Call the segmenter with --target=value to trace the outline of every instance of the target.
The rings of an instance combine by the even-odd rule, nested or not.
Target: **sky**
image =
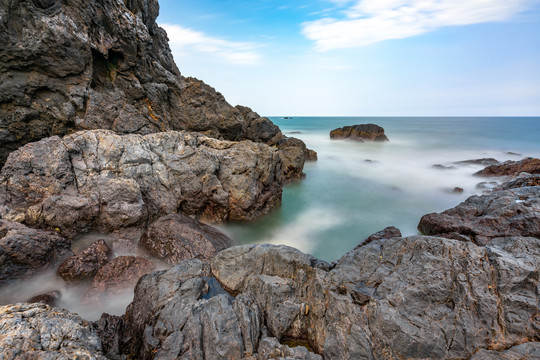
[[[265,116],[540,116],[540,0],[236,0],[160,0],[160,14],[158,22],[167,32],[175,60],[182,75],[195,77],[218,89],[232,105],[244,105]]]

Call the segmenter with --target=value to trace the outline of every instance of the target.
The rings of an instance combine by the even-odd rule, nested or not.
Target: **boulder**
[[[166,262],[171,265],[175,264],[181,261],[196,258],[203,260],[208,260],[212,258],[220,251],[232,245],[232,240],[227,236],[215,228],[181,214],[172,214],[160,218],[150,225],[141,238],[138,245],[143,251],[156,258]]]
[[[383,128],[377,125],[373,124],[361,124],[359,125],[347,126],[340,128],[335,129],[330,132],[330,139],[349,139],[354,140],[359,142],[370,141],[374,141],[378,142],[389,141],[389,140],[385,134]]]
[[[250,221],[266,213],[280,204],[282,191],[281,160],[276,150],[266,145],[249,141],[239,142],[221,141],[195,133],[179,132],[168,132],[145,135],[117,135],[110,131],[96,130],[78,132],[63,138],[53,137],[29,144],[12,153],[0,173],[0,204],[9,209],[10,217],[24,217],[26,223],[36,227],[57,228],[69,236],[82,231],[108,232],[129,227],[145,228],[148,223],[162,216],[179,211],[210,221]]]
[[[102,354],[100,339],[90,324],[78,316],[62,309],[52,308],[44,304],[32,303],[34,304],[24,304],[8,305],[0,307],[0,349],[3,359],[9,360],[24,359],[50,360],[54,359],[83,359],[104,360],[108,359]]]
[[[154,264],[150,261],[141,257],[129,256],[121,256],[112,260],[98,270],[89,287],[83,296],[83,300],[88,303],[100,302],[103,299],[109,296],[119,295],[131,291],[141,276],[150,272],[154,269]]]
[[[26,301],[28,303],[40,303],[48,305],[52,307],[56,306],[58,301],[61,297],[61,292],[57,290],[55,290],[48,293],[34,296]]]
[[[402,235],[399,229],[393,226],[389,226],[391,227],[386,227],[386,228],[371,235],[358,245],[357,245],[355,249],[367,244],[371,243],[373,241],[383,239],[388,239],[398,237],[402,237]]]
[[[475,173],[474,175],[487,177],[494,176],[513,176],[517,175],[522,172],[533,174],[540,174],[540,159],[528,157],[518,161],[507,161],[501,164],[497,165],[492,165],[485,168]]]
[[[72,254],[70,249],[71,241],[63,237],[52,231],[45,231],[28,228],[24,225],[19,223],[15,223],[0,219],[0,286],[5,285],[9,281],[26,278],[45,270],[54,268]]]
[[[112,254],[110,249],[107,245],[104,240],[99,240],[91,245],[86,249],[77,254],[70,257],[63,262],[58,269],[57,274],[68,283],[73,283],[91,280],[101,267],[107,263]]]
[[[513,236],[529,236],[540,237],[540,187],[524,187],[510,190],[492,192],[479,196],[472,196],[457,206],[441,213],[433,213],[425,215],[421,218],[418,227],[421,233],[428,235],[435,235],[475,242],[480,245],[484,245],[494,238]]]
[[[276,145],[280,152],[280,156],[283,163],[282,167],[283,171],[283,182],[289,182],[301,179],[305,177],[305,175],[302,171],[303,167],[298,166],[305,162],[305,157],[308,150],[305,145],[301,140],[291,137],[289,138],[284,138],[278,141]]]

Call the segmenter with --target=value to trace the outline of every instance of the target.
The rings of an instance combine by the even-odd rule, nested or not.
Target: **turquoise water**
[[[424,214],[441,211],[454,206],[471,195],[482,193],[475,185],[486,180],[471,175],[483,166],[455,166],[455,169],[443,170],[433,168],[434,164],[452,165],[454,161],[491,157],[501,160],[517,160],[527,156],[540,157],[540,118],[475,118],[317,117],[295,117],[291,119],[271,117],[286,135],[300,138],[311,148],[318,152],[319,162],[305,164],[306,179],[284,187],[282,208],[251,224],[225,226],[224,230],[240,244],[251,243],[269,243],[290,245],[324,260],[333,261],[354,247],[370,234],[391,225],[398,227],[404,235],[416,234],[418,221]],[[361,143],[329,139],[329,131],[335,128],[360,123],[374,123],[384,127],[390,143]],[[456,187],[464,188],[462,195],[447,191]]]

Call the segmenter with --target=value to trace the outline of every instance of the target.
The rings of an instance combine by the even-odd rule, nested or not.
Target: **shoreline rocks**
[[[389,141],[387,137],[384,133],[384,129],[378,125],[372,124],[359,124],[361,125],[346,126],[341,128],[335,129],[330,132],[330,139],[349,139],[354,140],[359,142],[370,141],[380,142]]]
[[[489,177],[498,176],[515,176],[522,172],[533,174],[540,174],[540,159],[528,157],[518,161],[507,161],[501,164],[489,166],[475,173],[474,175],[479,176]]]

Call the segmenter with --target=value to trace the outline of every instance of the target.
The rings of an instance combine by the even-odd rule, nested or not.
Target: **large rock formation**
[[[1,358],[7,360],[30,359],[47,360],[76,359],[107,360],[102,352],[100,339],[90,324],[78,316],[65,310],[51,308],[47,305],[34,303],[35,304],[19,304],[0,307],[0,348]]]
[[[373,124],[361,124],[359,125],[347,126],[340,128],[335,129],[330,132],[330,139],[349,139],[354,140],[359,142],[370,141],[375,141],[380,142],[389,140],[385,134],[383,128],[377,125]]]
[[[249,141],[239,142],[221,141],[194,133],[172,131],[145,135],[117,135],[109,130],[81,131],[63,138],[51,137],[25,146],[11,154],[0,174],[0,214],[7,218],[22,219],[31,226],[59,228],[65,234],[91,230],[110,231],[134,226],[143,227],[160,216],[178,212],[197,216],[210,221],[248,221],[264,214],[280,203],[282,190],[281,175],[281,159],[276,150],[266,145]]]
[[[119,133],[134,133],[145,134],[169,130],[186,130],[204,132],[211,136],[231,140],[249,139],[273,144],[284,137],[278,128],[268,118],[262,118],[246,107],[231,107],[220,93],[197,79],[182,77],[173,60],[166,33],[155,22],[159,9],[157,0],[96,1],[60,0],[1,0],[0,5],[0,122],[0,167],[10,152],[27,143],[54,135],[62,135],[84,129],[109,129]],[[298,171],[302,171],[303,161]]]

